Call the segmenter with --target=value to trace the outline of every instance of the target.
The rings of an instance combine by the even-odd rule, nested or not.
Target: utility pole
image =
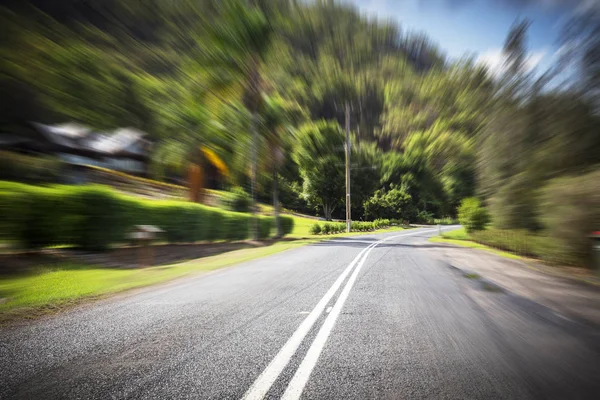
[[[256,123],[257,125],[258,116],[256,112],[253,112],[251,117],[250,128],[252,137],[251,150],[251,187],[252,209],[251,236],[253,240],[259,240],[258,223],[258,212],[256,191],[257,191],[256,185],[257,177],[257,151],[258,133]]]
[[[346,184],[346,231],[349,233],[351,229],[351,215],[350,174],[350,156],[351,152],[350,133],[350,111],[349,104],[350,103],[346,102],[345,107],[345,120],[346,140],[346,144],[345,148],[346,152],[345,162]]]

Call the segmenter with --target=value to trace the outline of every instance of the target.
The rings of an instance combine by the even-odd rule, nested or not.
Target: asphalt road
[[[600,342],[597,330],[546,312],[503,293],[480,289],[436,256],[436,245],[425,240],[437,230],[422,229],[339,239],[294,249],[216,272],[118,296],[31,323],[0,330],[0,398],[68,399],[238,399],[242,398],[363,399],[378,398],[401,399],[459,399],[600,398]]]

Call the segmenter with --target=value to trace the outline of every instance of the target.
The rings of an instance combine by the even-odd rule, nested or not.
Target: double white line
[[[307,353],[287,387],[282,399],[288,400],[299,399],[312,371],[313,370],[338,317],[364,263],[372,249],[383,242],[401,236],[410,236],[426,232],[424,230],[407,234],[392,236],[376,242],[363,249],[341,274],[302,323],[244,395],[243,400],[262,400],[273,384],[287,365],[308,333],[349,274],[352,273],[331,311],[325,320]]]

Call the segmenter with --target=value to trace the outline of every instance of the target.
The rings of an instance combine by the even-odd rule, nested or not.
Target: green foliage
[[[321,233],[321,226],[318,224],[320,223],[314,223],[310,228],[309,233],[312,235],[317,235]]]
[[[373,221],[373,227],[374,229],[378,229],[387,228],[389,225],[390,227],[390,220],[388,219],[377,219]]]
[[[249,212],[252,199],[248,193],[244,189],[240,187],[235,187],[229,192],[223,193],[220,200],[223,205],[227,210],[239,212]]]
[[[470,239],[478,243],[499,249],[509,251],[523,256],[540,257],[542,248],[541,247],[542,243],[547,239],[536,235],[524,230],[512,230],[489,229],[485,230],[470,231],[469,235]]]
[[[459,221],[457,219],[449,217],[446,217],[442,218],[437,218],[433,220],[433,224],[438,225],[455,225],[459,224]]]
[[[345,223],[333,222],[328,222],[324,223],[321,229],[321,233],[326,234],[332,234],[341,233],[345,232],[346,228],[346,224]],[[311,233],[314,227],[316,229],[314,225],[311,228]]]
[[[419,223],[426,224],[433,224],[434,222],[434,214],[430,212],[424,211],[420,211],[417,215],[416,219]]]
[[[272,217],[261,217],[259,220],[259,238],[264,239],[270,237],[271,232],[274,227],[274,218]]]
[[[0,180],[18,181],[29,183],[59,183],[61,179],[63,164],[57,159],[49,157],[37,157],[2,151],[0,154]]]
[[[374,229],[374,225],[373,222],[353,221],[352,220],[351,226],[351,230],[357,232],[363,232],[370,231]]]
[[[458,209],[458,217],[461,224],[469,233],[479,230],[483,230],[489,222],[489,217],[487,212],[481,203],[478,198],[467,198],[462,201],[460,206]]]
[[[383,190],[375,191],[374,195],[364,203],[365,216],[377,219],[382,218],[401,219],[414,220],[415,213],[415,209],[412,203],[412,197],[401,188],[395,187],[387,191]]]
[[[283,233],[285,235],[292,233],[292,232],[294,228],[294,220],[292,217],[288,216],[280,216],[280,221]]]
[[[543,188],[540,201],[541,209],[540,219],[549,237],[559,247],[561,254],[555,254],[563,263],[585,266],[592,266],[593,255],[592,245],[589,237],[592,232],[600,230],[600,170],[577,177],[565,177],[552,180]]]
[[[0,214],[3,239],[16,241],[26,248],[38,248],[46,246],[68,244],[90,250],[104,250],[112,245],[125,242],[134,225],[155,225],[164,230],[163,239],[171,243],[183,243],[199,241],[230,240],[243,240],[249,238],[251,217],[249,214],[225,211],[188,202],[143,200],[119,194],[102,186],[55,186],[44,188],[7,182],[0,182]],[[270,236],[274,225],[272,217],[259,217],[259,238],[266,238]],[[282,222],[285,234],[290,233],[293,228],[293,219],[284,215]]]
[[[298,132],[298,143],[294,153],[294,158],[299,167],[300,173],[304,181],[303,191],[310,204],[322,207],[325,218],[331,220],[333,211],[340,204],[345,192],[343,161],[343,152],[344,138],[340,126],[335,123],[321,121],[315,124],[305,124]]]

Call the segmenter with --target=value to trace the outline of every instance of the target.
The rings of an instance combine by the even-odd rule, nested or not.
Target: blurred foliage
[[[249,212],[251,201],[250,195],[241,187],[235,187],[229,192],[224,192],[221,197],[220,200],[225,209],[232,211],[243,212]]]
[[[32,183],[60,183],[62,178],[62,163],[58,160],[52,157],[29,156],[16,153],[0,151],[0,180],[13,181]]]
[[[479,230],[483,230],[489,222],[489,216],[486,210],[477,198],[464,198],[462,201],[458,209],[458,216],[460,224],[465,228],[467,232],[471,233]]]
[[[399,188],[394,186],[389,190],[376,190],[373,196],[364,202],[365,214],[368,218],[377,219],[384,218],[391,219],[400,219],[415,222],[417,218],[417,211],[413,204],[411,195],[409,194],[401,187]]]
[[[113,245],[126,242],[135,225],[154,225],[164,230],[164,236],[160,238],[171,243],[186,243],[200,241],[233,240],[243,240],[250,237],[250,215],[246,213],[232,212],[183,201],[167,201],[145,200],[125,195],[101,186],[61,186],[41,187],[9,182],[0,182],[0,238],[9,239],[26,248],[38,248],[55,245],[71,245],[90,250],[104,250]],[[274,227],[274,218],[261,216],[259,220],[259,238],[269,238]],[[289,234],[293,228],[293,219],[288,216],[282,216],[283,234]]]
[[[0,92],[6,105],[0,111],[0,133],[20,134],[30,121],[49,123],[75,121],[101,130],[130,126],[146,131],[155,142],[153,171],[160,177],[167,171],[183,171],[188,162],[203,163],[200,145],[210,149],[228,164],[230,186],[255,187],[258,199],[303,212],[318,211],[328,219],[344,216],[344,133],[346,108],[350,115],[352,211],[354,218],[392,217],[426,221],[444,217],[455,218],[462,199],[477,196],[489,209],[494,227],[532,231],[553,237],[581,263],[586,257],[573,243],[587,243],[585,230],[600,228],[596,223],[565,229],[553,209],[577,221],[584,218],[568,214],[577,209],[584,215],[596,215],[596,203],[582,201],[578,206],[568,190],[596,175],[600,164],[600,97],[599,93],[600,15],[597,11],[574,15],[561,36],[563,57],[546,71],[531,70],[527,65],[527,20],[516,22],[506,36],[504,72],[495,77],[471,57],[451,61],[423,34],[406,32],[396,23],[364,17],[356,8],[341,1],[153,0],[61,1],[15,0],[3,2],[0,24]]]

